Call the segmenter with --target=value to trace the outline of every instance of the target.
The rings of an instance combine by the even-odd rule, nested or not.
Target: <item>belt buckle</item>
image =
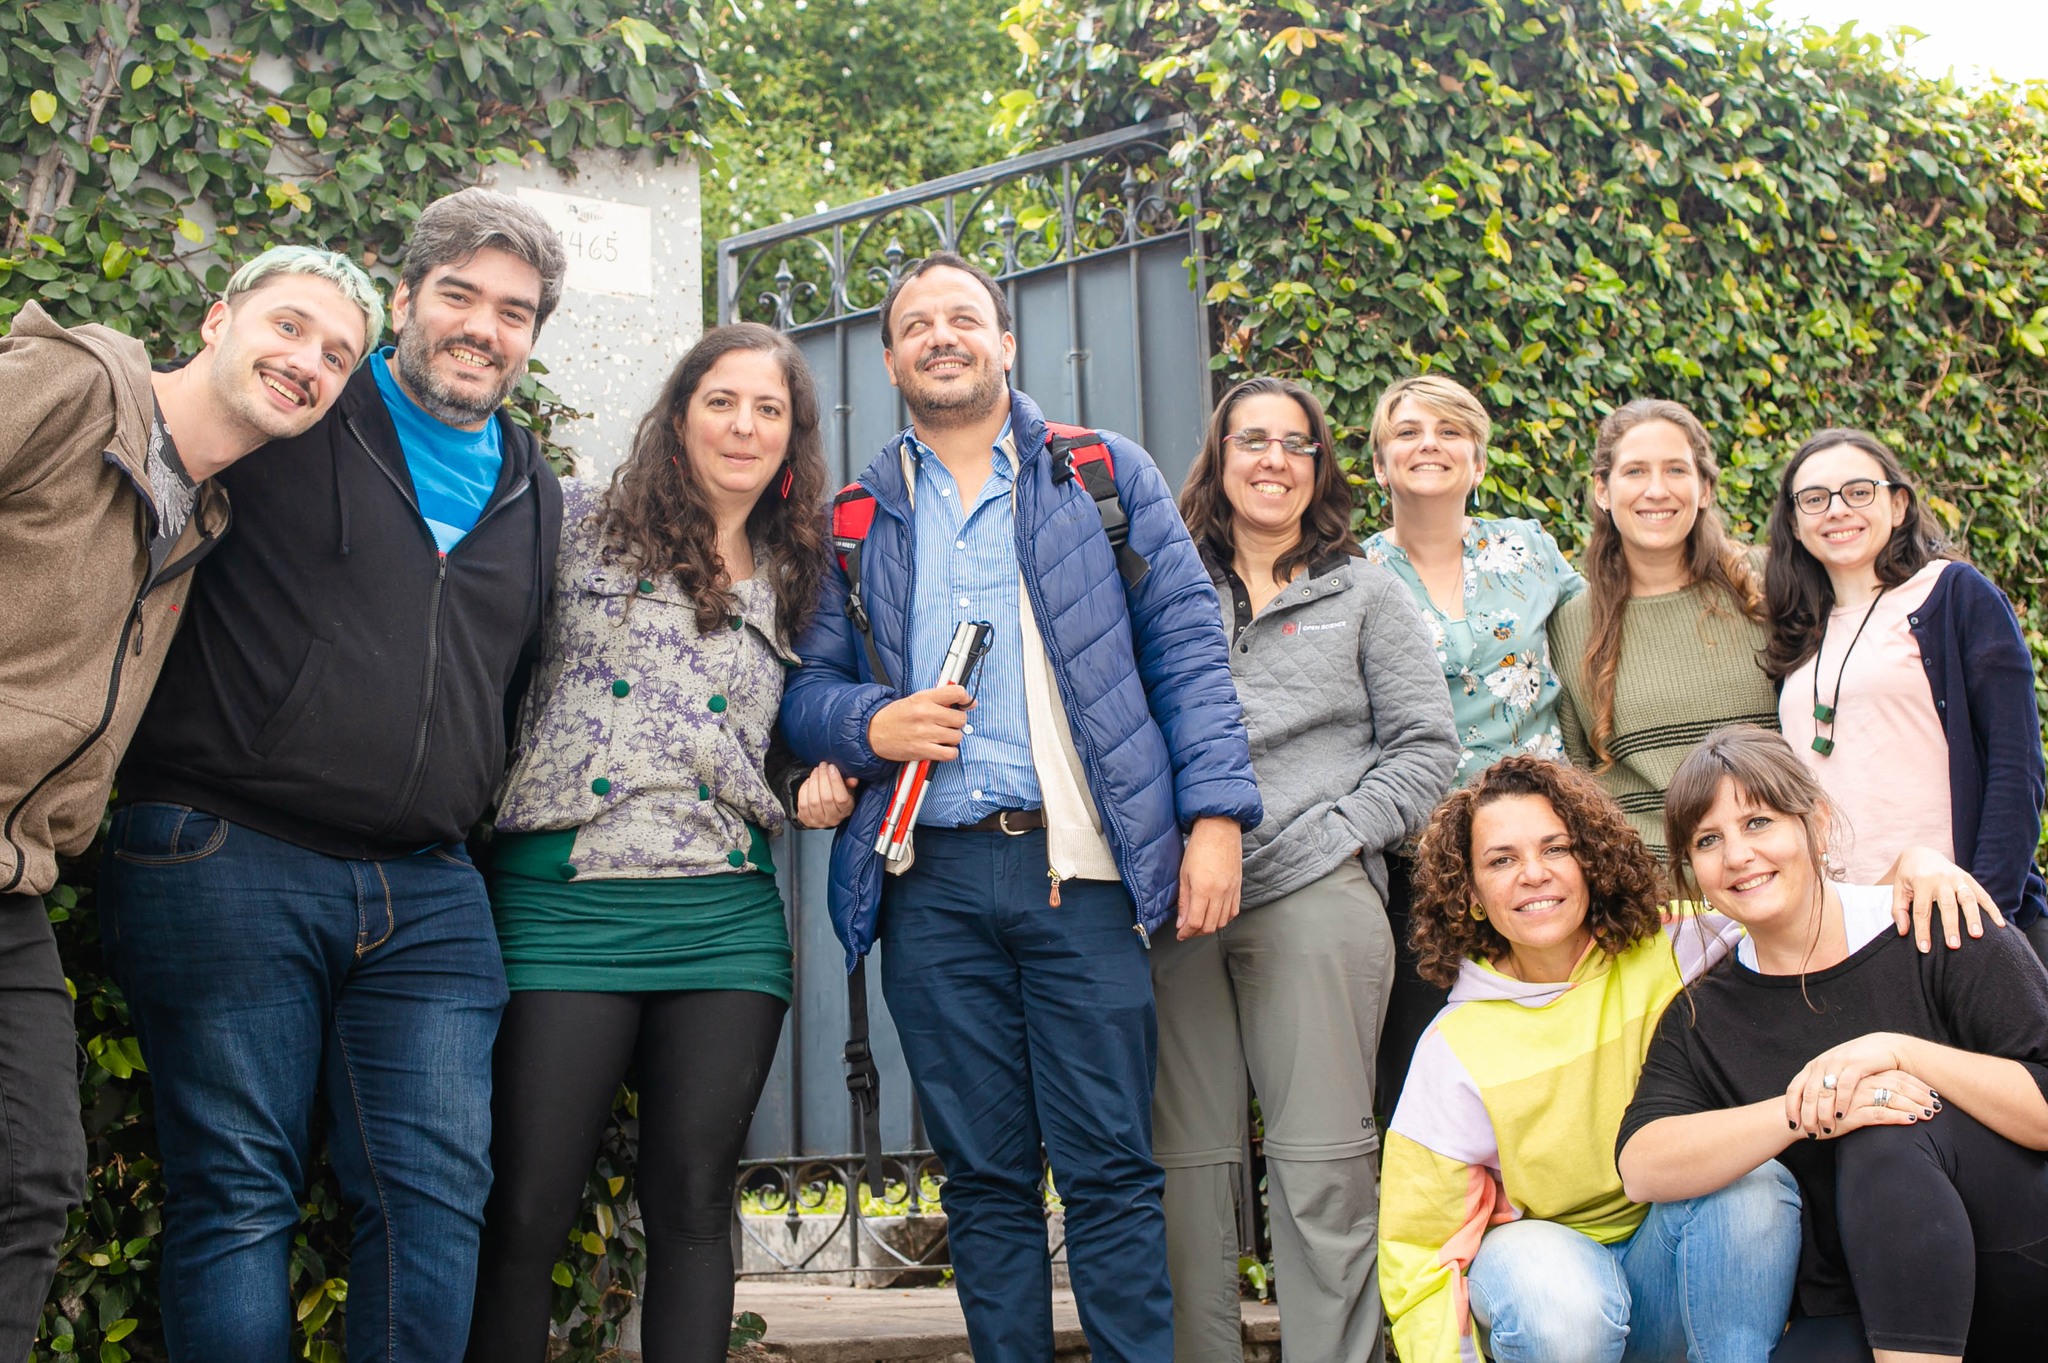
[[[1022,836],[1032,830],[1026,829],[1010,829],[1006,821],[1011,810],[998,811],[997,818],[997,828],[1004,834],[1011,837]]]

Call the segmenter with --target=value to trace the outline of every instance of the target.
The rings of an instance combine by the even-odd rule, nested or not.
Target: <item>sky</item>
[[[1976,80],[1986,69],[2006,79],[2048,79],[2048,0],[1774,0],[1773,10],[1781,19],[1805,19],[1833,30],[1848,19],[1877,34],[1902,25],[1929,35],[1909,49],[1907,62],[1926,74],[1938,75],[1953,68],[1959,77]]]

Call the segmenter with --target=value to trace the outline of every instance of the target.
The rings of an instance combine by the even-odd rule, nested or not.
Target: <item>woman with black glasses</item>
[[[1395,959],[1384,854],[1418,831],[1449,786],[1458,755],[1449,700],[1416,603],[1394,575],[1366,561],[1351,533],[1352,497],[1321,404],[1289,380],[1253,377],[1233,387],[1218,404],[1180,499],[1180,509],[1217,589],[1265,818],[1243,837],[1243,912],[1210,935],[1158,933],[1151,952],[1159,1031],[1153,1154],[1164,1168],[1168,1266],[1173,1284],[1174,1363],[1241,1363],[1234,1172],[1245,1148],[1246,1076],[1260,1101],[1273,1240],[1288,1361],[1366,1363],[1380,1353],[1381,1305],[1376,1273],[1378,1129],[1373,1115],[1375,1060]]]
[[[2031,658],[2012,608],[1998,588],[1948,547],[1894,453],[1872,434],[1831,428],[1806,441],[1786,467],[1772,513],[1766,588],[1771,626],[1763,663],[1779,685],[1782,732],[1855,834],[1835,871],[1852,883],[1871,883],[1907,845],[1928,845],[1967,868],[2040,949],[2048,948],[2043,879],[2033,862],[2041,831],[2044,767]]]

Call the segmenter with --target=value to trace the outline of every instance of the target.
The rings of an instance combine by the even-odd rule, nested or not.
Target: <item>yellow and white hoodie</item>
[[[1639,1227],[1646,1209],[1625,1198],[1614,1155],[1616,1137],[1658,1019],[1680,988],[1726,954],[1742,933],[1735,923],[1692,904],[1672,904],[1661,930],[1611,958],[1591,945],[1566,982],[1523,984],[1474,959],[1466,961],[1443,1009],[1421,1039],[1384,1148],[1378,1270],[1384,1302],[1402,1363],[1479,1363],[1481,1356],[1468,1309],[1465,1276],[1488,1228],[1527,1216],[1560,1223],[1605,1244],[1626,1240]]]

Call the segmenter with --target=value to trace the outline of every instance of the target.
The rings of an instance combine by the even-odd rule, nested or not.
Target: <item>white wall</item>
[[[557,427],[556,437],[574,451],[578,473],[608,475],[624,457],[638,419],[652,403],[667,372],[703,331],[701,210],[698,166],[691,159],[655,165],[650,157],[594,151],[580,153],[577,173],[564,177],[536,159],[529,165],[501,168],[488,184],[531,203],[561,229],[571,259],[562,301],[545,326],[534,355],[550,371],[543,381],[588,417]]]

